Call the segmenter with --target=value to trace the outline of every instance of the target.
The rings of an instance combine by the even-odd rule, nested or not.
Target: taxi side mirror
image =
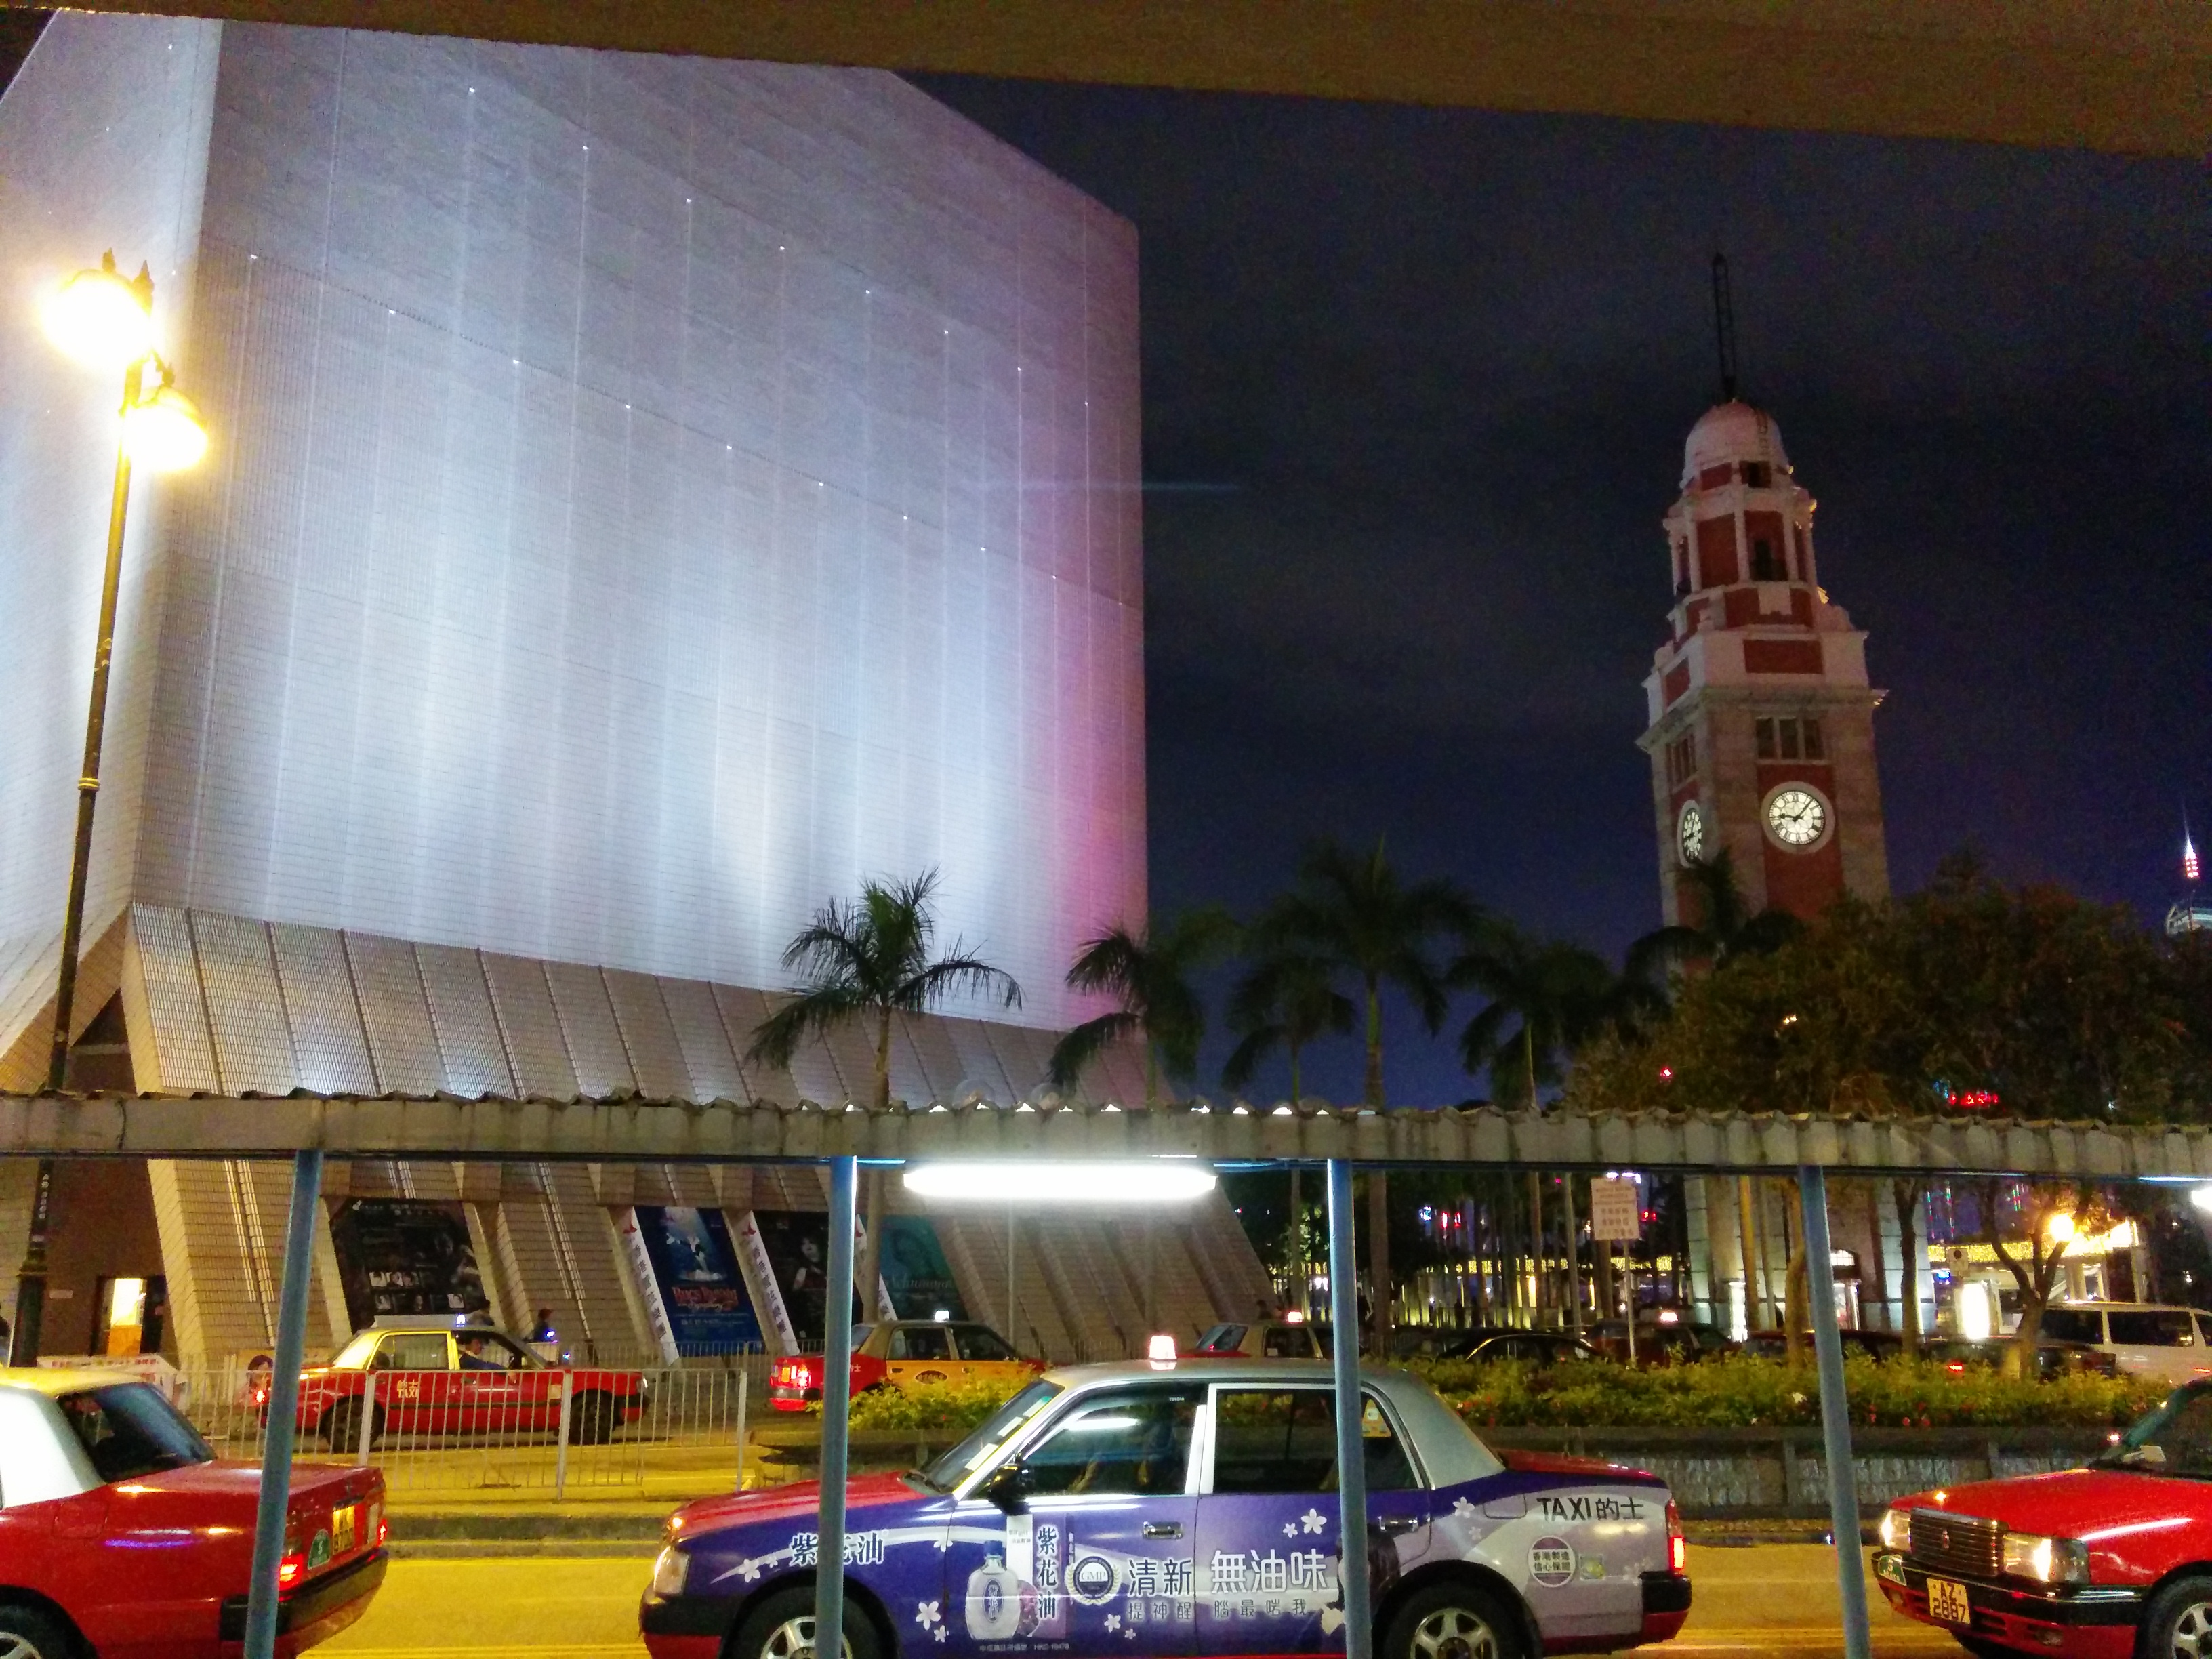
[[[1031,1486],[1028,1471],[1018,1462],[1006,1463],[994,1472],[981,1487],[980,1495],[1010,1516],[1024,1510]]]

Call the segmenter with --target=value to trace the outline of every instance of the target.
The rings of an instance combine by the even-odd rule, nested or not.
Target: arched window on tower
[[[1677,597],[1686,596],[1692,589],[1688,570],[1688,551],[1686,541],[1677,538],[1673,544],[1673,561],[1674,574],[1674,592]]]
[[[1763,536],[1753,538],[1751,544],[1752,580],[1758,581],[1781,581],[1788,580],[1788,571],[1781,553],[1771,538]]]

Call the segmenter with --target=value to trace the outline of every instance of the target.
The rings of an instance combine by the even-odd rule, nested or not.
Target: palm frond
[[[1249,1031],[1224,1063],[1222,1073],[1223,1085],[1233,1091],[1241,1092],[1250,1082],[1262,1060],[1285,1039],[1284,1027],[1274,1025],[1262,1025]]]
[[[746,1055],[748,1061],[777,1069],[787,1069],[798,1049],[809,1038],[821,1036],[843,1021],[855,1016],[866,1006],[846,987],[836,986],[802,992],[756,1027]]]
[[[1115,1011],[1085,1022],[1066,1033],[1054,1046],[1048,1065],[1048,1079],[1054,1088],[1066,1089],[1076,1086],[1082,1074],[1113,1042],[1137,1034],[1140,1028],[1137,1017],[1125,1011]]]
[[[956,943],[955,954],[930,963],[894,988],[891,1005],[906,1012],[925,1012],[945,997],[958,994],[978,996],[998,994],[1002,1007],[1014,1009],[1022,1006],[1021,988],[1011,975],[969,953],[962,952]]]

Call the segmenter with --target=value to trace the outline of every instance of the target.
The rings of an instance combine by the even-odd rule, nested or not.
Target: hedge
[[[1478,1431],[1487,1427],[1744,1426],[1818,1424],[1820,1415],[1814,1370],[1755,1358],[1733,1357],[1682,1367],[1641,1370],[1591,1362],[1547,1369],[1514,1363],[1416,1362],[1413,1366]],[[1935,1362],[1872,1361],[1855,1355],[1845,1359],[1846,1384],[1855,1423],[1883,1427],[2118,1427],[2130,1422],[2163,1398],[2165,1385],[2138,1378],[2073,1375],[2046,1382],[2010,1378],[1978,1368],[1960,1375]],[[866,1392],[854,1400],[849,1421],[854,1429],[896,1430],[939,1437],[964,1435],[1022,1384],[1018,1383],[927,1385]]]

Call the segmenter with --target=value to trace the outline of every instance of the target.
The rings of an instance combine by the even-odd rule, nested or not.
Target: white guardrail
[[[637,1367],[614,1363],[528,1372],[391,1372],[350,1375],[351,1393],[319,1408],[308,1393],[295,1455],[303,1461],[374,1463],[395,1496],[537,1494],[558,1499],[578,1489],[626,1488],[639,1496],[678,1498],[736,1489],[748,1478],[745,1433],[775,1414],[768,1408],[768,1355],[755,1353]],[[167,1393],[221,1457],[258,1461],[265,1432],[259,1395],[266,1373],[227,1367],[175,1371]]]

